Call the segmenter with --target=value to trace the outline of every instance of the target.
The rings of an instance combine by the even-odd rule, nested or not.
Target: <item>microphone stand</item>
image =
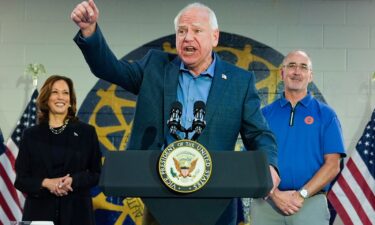
[[[189,139],[189,133],[195,131],[195,132],[191,139],[192,141],[196,141],[202,132],[206,125],[206,121],[204,119],[205,111],[205,107],[204,102],[200,101],[197,101],[194,105],[194,117],[195,117],[191,127],[187,129],[185,128],[181,125],[179,119],[178,121],[170,119],[168,123],[169,128],[173,127],[173,129],[170,129],[170,133],[173,138],[177,140],[181,140],[182,138],[177,134],[177,130],[184,133],[185,135],[184,139]],[[178,102],[180,104],[176,104],[177,108],[181,111],[182,106],[178,106],[182,104]]]

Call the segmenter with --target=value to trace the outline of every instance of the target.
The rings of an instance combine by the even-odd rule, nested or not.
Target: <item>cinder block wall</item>
[[[255,0],[207,0],[201,1],[215,10],[219,21],[219,27],[223,31],[248,37],[270,46],[284,54],[293,49],[303,49],[310,53],[314,67],[314,81],[326,100],[336,111],[341,121],[344,133],[345,143],[349,153],[353,149],[371,115],[372,110],[375,104],[374,85],[371,79],[375,69],[375,6],[375,2],[368,0],[339,1],[335,0]],[[70,12],[80,1],[70,0],[0,0],[0,124],[5,140],[9,137],[32,92],[32,86],[30,78],[24,75],[25,66],[30,63],[44,63],[48,74],[60,74],[70,76],[75,82],[79,106],[97,80],[90,72],[80,52],[71,39],[78,30],[70,20]],[[178,11],[190,1],[156,0],[97,0],[96,2],[100,10],[100,24],[108,42],[119,58],[145,43],[174,32],[172,20]],[[41,77],[38,83],[42,84],[47,77]]]

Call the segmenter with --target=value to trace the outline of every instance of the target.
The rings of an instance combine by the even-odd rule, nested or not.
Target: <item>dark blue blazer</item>
[[[139,61],[129,62],[125,60],[118,60],[107,44],[98,25],[96,32],[88,38],[84,38],[78,33],[74,39],[81,50],[92,72],[100,78],[118,85],[138,96],[131,136],[127,145],[127,149],[146,150],[161,150],[168,132],[167,122],[172,102],[177,101],[178,78],[180,74],[179,68],[182,60],[176,55],[156,50],[151,50]],[[260,100],[255,87],[255,76],[249,72],[223,61],[216,54],[215,72],[206,105],[206,120],[207,124],[197,141],[212,151],[233,151],[239,134],[241,135],[243,142],[247,150],[261,150],[266,152],[270,163],[277,168],[277,152],[275,140],[260,110]]]

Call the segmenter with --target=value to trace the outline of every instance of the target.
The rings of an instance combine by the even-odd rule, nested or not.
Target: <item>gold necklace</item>
[[[57,135],[63,132],[65,129],[69,121],[69,119],[67,119],[66,121],[65,119],[64,125],[59,128],[58,129],[54,128],[50,125],[49,126],[50,131],[54,134]]]

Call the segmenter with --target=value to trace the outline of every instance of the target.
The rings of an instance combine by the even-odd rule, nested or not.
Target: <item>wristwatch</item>
[[[299,193],[302,198],[307,199],[309,197],[309,193],[308,193],[307,189],[303,188],[299,190]]]

